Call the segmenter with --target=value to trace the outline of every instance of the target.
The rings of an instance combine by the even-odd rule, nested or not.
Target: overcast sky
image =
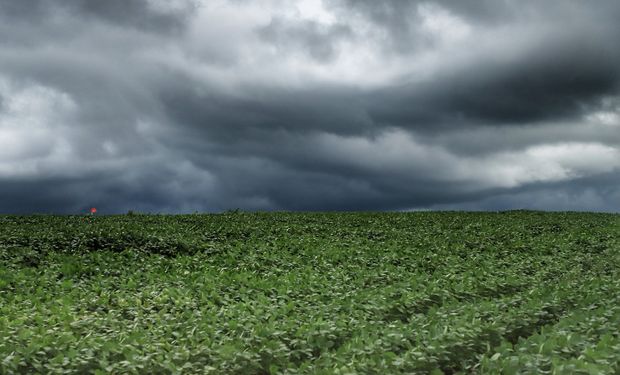
[[[471,0],[453,1],[299,0],[0,0],[0,213],[80,213],[95,205],[101,213],[218,211],[237,208],[248,210],[300,210],[519,209],[620,211],[620,2],[616,0]]]

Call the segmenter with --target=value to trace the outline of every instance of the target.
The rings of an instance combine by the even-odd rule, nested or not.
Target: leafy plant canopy
[[[514,212],[496,213],[254,213],[232,212],[214,215],[30,216],[0,216],[0,373],[73,373],[352,374],[386,374],[409,373],[432,374],[480,373],[489,374],[618,374],[620,370],[620,216],[609,214]]]

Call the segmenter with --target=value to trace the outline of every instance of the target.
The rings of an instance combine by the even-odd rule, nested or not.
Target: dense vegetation
[[[27,216],[0,216],[0,373],[48,372],[111,373],[236,373],[241,374],[460,373],[549,373],[620,374],[620,215],[515,211],[498,213],[356,213],[347,214],[231,213],[215,215],[132,215],[95,217]]]

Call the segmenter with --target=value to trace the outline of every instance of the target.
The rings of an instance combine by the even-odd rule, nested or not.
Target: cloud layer
[[[218,211],[228,209],[269,210],[534,209],[620,211],[620,25],[620,3],[610,0],[589,4],[579,1],[471,1],[233,0],[13,1],[0,1],[0,213],[52,212],[77,213],[96,205],[103,214],[134,210],[156,212]]]

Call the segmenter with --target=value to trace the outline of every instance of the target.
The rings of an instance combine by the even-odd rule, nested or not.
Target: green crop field
[[[231,213],[208,215],[30,216],[0,216],[0,373],[89,373],[336,374],[461,373],[508,374],[620,374],[620,215],[514,211],[499,213]]]

